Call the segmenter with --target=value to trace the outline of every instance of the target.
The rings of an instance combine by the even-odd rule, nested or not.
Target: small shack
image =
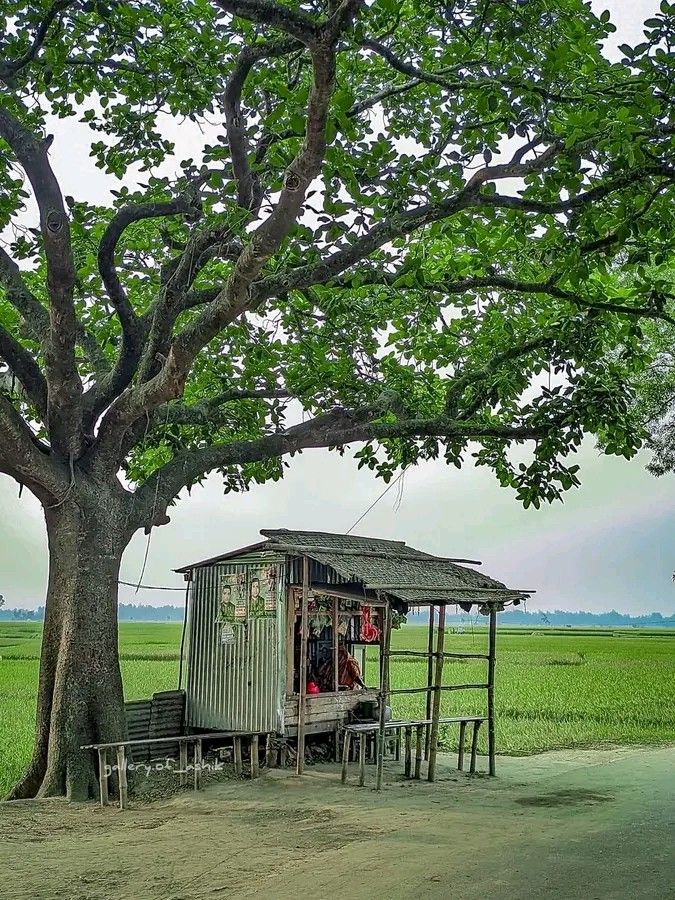
[[[441,690],[474,688],[487,691],[487,713],[490,771],[494,774],[494,673],[497,612],[528,597],[528,591],[514,590],[472,568],[478,561],[437,557],[396,541],[350,535],[280,529],[261,531],[263,541],[176,569],[189,583],[185,676],[185,727],[191,731],[225,731],[274,735],[297,740],[298,772],[303,770],[306,735],[335,732],[336,738],[356,716],[379,723],[379,769],[380,773],[389,698],[396,693],[426,692],[426,758],[430,760],[430,780],[435,761]],[[476,607],[490,620],[488,654],[444,653],[445,607],[450,604],[469,610]],[[392,621],[419,607],[429,609],[429,639],[426,651],[390,650]],[[389,658],[397,654],[419,656],[427,659],[427,683],[417,688],[389,689]],[[464,656],[486,660],[486,679],[478,685],[442,685],[444,658]],[[369,646],[379,647],[378,662],[368,669],[365,652]]]

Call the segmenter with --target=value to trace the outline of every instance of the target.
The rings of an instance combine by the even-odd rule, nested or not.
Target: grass
[[[507,753],[529,753],[546,749],[616,743],[657,743],[675,740],[675,707],[672,703],[672,687],[675,682],[675,632],[653,631],[536,630],[504,629],[498,632],[496,709],[498,750]],[[41,628],[33,623],[1,623],[0,628],[0,796],[5,793],[28,761],[33,735]],[[121,663],[127,701],[149,696],[155,691],[176,688],[181,625],[125,623],[120,624]],[[484,691],[459,691],[442,693],[442,715],[484,712]],[[401,657],[392,664],[392,688],[426,684],[426,661]],[[477,683],[485,681],[484,661],[448,661],[444,673],[444,683]],[[486,629],[477,627],[460,634],[448,630],[445,643],[448,651],[486,653]],[[410,625],[393,634],[394,649],[426,649],[426,628]],[[395,717],[418,717],[424,715],[424,695],[405,695],[393,698]],[[368,650],[365,681],[372,684],[377,670],[377,651]],[[455,731],[440,732],[444,746],[452,747],[457,737]]]

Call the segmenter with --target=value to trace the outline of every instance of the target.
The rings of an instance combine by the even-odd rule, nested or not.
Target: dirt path
[[[499,760],[499,778],[459,776],[445,759],[437,784],[403,782],[392,769],[387,789],[379,795],[368,788],[342,787],[336,767],[311,768],[303,779],[274,770],[256,782],[228,782],[126,812],[50,801],[0,805],[0,897],[15,900],[201,900],[205,898],[302,898],[343,897],[347,900],[449,898],[480,900],[665,900],[675,896],[675,748],[618,750],[555,752],[527,758]]]

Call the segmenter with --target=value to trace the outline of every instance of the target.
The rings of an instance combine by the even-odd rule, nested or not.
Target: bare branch
[[[216,0],[216,4],[224,11],[231,14],[262,25],[272,26],[306,44],[312,43],[318,37],[319,29],[315,19],[311,16],[267,0]]]
[[[9,399],[0,392],[0,471],[10,476],[27,487],[45,504],[57,501],[67,488],[69,481],[68,468],[46,453]]]

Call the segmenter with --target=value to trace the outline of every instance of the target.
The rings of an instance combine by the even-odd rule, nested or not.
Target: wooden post
[[[496,623],[497,615],[495,605],[491,605],[489,616],[488,676],[487,700],[488,718],[488,742],[489,772],[490,776],[496,776],[495,743],[494,702],[495,676],[496,646]]]
[[[273,743],[273,738],[271,733],[268,733],[266,737],[265,756],[265,764],[267,768],[275,768],[277,763],[277,753]]]
[[[305,741],[305,724],[306,702],[307,672],[308,626],[309,563],[308,556],[303,556],[303,563],[302,603],[301,616],[300,647],[299,680],[298,721],[297,750],[296,775],[302,775],[304,771]]]
[[[108,790],[108,775],[106,771],[107,767],[107,748],[98,748],[99,779],[100,793],[100,804],[102,807],[107,805],[109,801]]]
[[[365,782],[366,747],[367,735],[365,732],[361,732],[359,736],[359,786],[364,786]]]
[[[361,655],[362,659],[361,666],[361,676],[365,685],[366,683],[366,657],[367,647],[363,645]]]
[[[250,765],[251,779],[256,779],[259,775],[259,735],[255,734],[251,736],[250,749]]]
[[[241,776],[243,772],[241,737],[236,735],[233,739],[233,751],[235,775]]]
[[[433,683],[433,661],[434,639],[434,620],[435,606],[429,606],[428,648],[427,675],[427,687],[431,687]],[[425,728],[425,747],[424,756],[425,760],[429,760],[430,738],[430,726],[428,723]],[[426,712],[425,719],[431,720],[432,702],[432,692],[429,690],[426,695]]]
[[[184,741],[179,741],[179,767],[180,771],[179,776],[179,785],[182,787],[187,785],[187,770],[188,760],[187,743]]]
[[[479,719],[474,722],[471,746],[470,767],[469,771],[472,775],[476,770],[476,762],[478,739],[478,735],[480,724],[481,724]]]
[[[457,767],[459,771],[463,771],[464,760],[465,740],[466,721],[462,720],[460,723],[459,734],[458,763]]]
[[[425,731],[424,726],[416,726],[416,750],[415,759],[414,778],[419,780],[421,776],[421,766],[423,754],[423,749],[424,735]]]
[[[287,617],[286,648],[286,694],[289,695],[293,693],[294,683],[294,640],[296,615],[295,610],[295,594],[292,588],[288,590],[287,605]]]
[[[339,599],[334,596],[332,610],[332,636],[333,672],[333,690],[335,693],[339,692],[338,657],[338,635],[339,613]]]
[[[119,794],[119,806],[122,811],[128,807],[128,790],[126,764],[126,753],[124,745],[116,747],[116,755],[118,772]]]
[[[351,735],[348,729],[345,729],[343,742],[341,778],[342,784],[346,784],[348,767]]]
[[[194,760],[194,790],[197,791],[200,789],[201,783],[202,747],[202,740],[198,739],[194,743],[193,762]]]
[[[439,725],[438,721],[440,713],[441,690],[444,660],[443,656],[444,642],[445,610],[445,604],[440,604],[438,614],[438,619],[436,653],[436,659],[431,724],[428,772],[428,780],[432,783],[435,779],[435,775]]]
[[[385,716],[389,687],[389,657],[391,630],[391,615],[388,601],[383,610],[382,646],[383,650],[381,657],[381,679],[379,697],[379,723],[377,749],[377,762],[376,789],[380,792],[382,783],[385,742]]]
[[[405,729],[405,777],[410,779],[412,770],[412,727],[408,725]]]

